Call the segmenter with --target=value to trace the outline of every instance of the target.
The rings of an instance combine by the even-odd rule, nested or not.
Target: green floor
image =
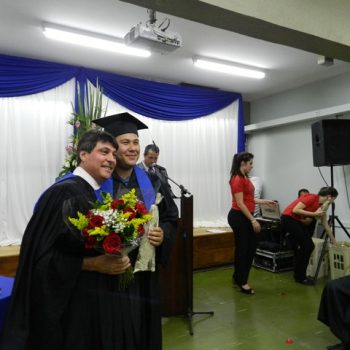
[[[231,284],[232,268],[222,268],[213,270],[194,273],[194,311],[215,311],[214,316],[198,315],[193,316],[193,337],[189,333],[188,320],[181,316],[171,317],[163,319],[163,350],[227,350],[231,349],[248,350],[278,350],[283,349],[297,350],[302,349],[323,350],[329,345],[340,342],[331,334],[328,328],[316,320],[321,293],[326,280],[321,278],[314,287],[299,285],[293,281],[291,272],[275,273],[259,269],[253,268],[250,275],[250,284],[256,290],[256,294],[252,296],[242,294]],[[286,339],[291,339],[292,343],[288,343]]]

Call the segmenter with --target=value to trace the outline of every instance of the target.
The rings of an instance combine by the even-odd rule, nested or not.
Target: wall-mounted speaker
[[[312,124],[312,136],[313,158],[314,166],[320,166],[343,165],[350,164],[350,120],[344,119],[325,119]]]

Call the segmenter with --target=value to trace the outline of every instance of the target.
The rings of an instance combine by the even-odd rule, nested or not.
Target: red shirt
[[[288,205],[281,215],[285,215],[290,216],[295,220],[300,221],[303,217],[294,213],[293,212],[294,207],[300,202],[301,202],[306,206],[303,210],[311,212],[315,212],[321,205],[319,202],[319,195],[313,194],[306,194],[298,198]]]
[[[243,201],[246,206],[251,213],[253,213],[255,208],[254,191],[255,190],[254,186],[248,177],[243,177],[236,175],[231,178],[230,182],[232,198],[232,208],[236,210],[240,210],[235,199],[235,194],[238,193],[242,192],[243,194]]]

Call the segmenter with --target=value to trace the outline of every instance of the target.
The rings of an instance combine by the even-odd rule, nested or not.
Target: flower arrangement
[[[129,253],[130,251],[139,246],[142,237],[145,231],[144,225],[152,219],[152,217],[144,205],[144,203],[137,199],[136,190],[132,189],[131,191],[125,194],[118,200],[113,200],[110,194],[103,193],[103,202],[96,201],[91,209],[85,214],[78,212],[76,218],[69,217],[68,219],[71,224],[82,232],[84,239],[84,244],[86,249],[93,249],[106,254],[120,255]],[[125,288],[133,278],[133,274],[130,267],[124,274],[120,276],[120,287]]]
[[[96,88],[95,90],[91,85],[85,88],[84,98],[83,99],[80,86],[78,83],[77,96],[78,105],[75,110],[73,103],[72,106],[73,111],[71,119],[67,123],[73,126],[74,130],[70,143],[66,147],[66,152],[65,161],[59,174],[58,177],[65,176],[68,172],[72,172],[77,166],[77,145],[82,135],[88,130],[93,127],[92,121],[101,117],[104,109],[104,117],[106,113],[106,108],[102,108],[102,100],[103,92],[97,81]]]

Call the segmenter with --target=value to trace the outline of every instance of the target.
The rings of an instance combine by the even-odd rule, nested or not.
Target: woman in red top
[[[311,218],[320,219],[322,224],[332,243],[336,242],[326,219],[326,212],[322,206],[325,202],[333,203],[338,194],[337,190],[332,187],[322,187],[318,194],[306,194],[298,198],[288,205],[286,209],[283,212],[281,218],[281,230],[286,233],[289,233],[295,250],[295,255],[294,278],[296,282],[306,285],[313,285],[314,281],[306,276],[306,272],[310,257],[314,248],[314,244],[308,227],[304,222],[305,218]]]
[[[259,233],[261,229],[260,225],[253,215],[255,208],[255,204],[264,204],[275,205],[275,201],[254,198],[254,187],[248,176],[253,167],[253,154],[245,152],[234,155],[230,174],[231,174],[230,182],[232,197],[232,207],[228,215],[228,222],[234,232],[235,238],[235,254],[233,282],[239,286],[241,291],[246,294],[253,294],[256,292],[248,285],[248,279],[256,248],[256,233]]]

